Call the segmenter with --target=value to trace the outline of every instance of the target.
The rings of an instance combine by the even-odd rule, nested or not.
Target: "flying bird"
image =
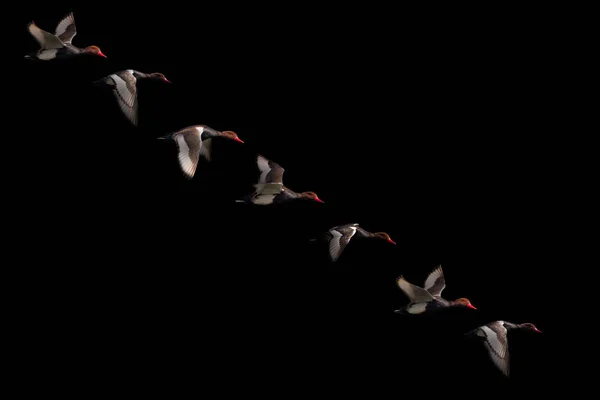
[[[92,45],[82,49],[73,45],[72,41],[77,32],[73,13],[69,13],[61,20],[57,26],[54,34],[45,31],[40,28],[32,21],[27,26],[29,32],[36,40],[40,44],[40,49],[36,52],[26,55],[25,58],[32,59],[36,59],[45,61],[72,56],[80,54],[94,54],[106,58],[98,46]]]
[[[111,88],[116,98],[120,108],[124,114],[134,126],[138,126],[138,112],[137,83],[139,79],[150,79],[163,82],[171,83],[163,74],[158,72],[149,74],[140,72],[135,70],[130,69],[117,72],[95,81],[94,84],[108,85]]]
[[[386,232],[378,232],[372,233],[360,227],[358,223],[352,223],[350,224],[340,225],[332,228],[327,231],[324,236],[329,245],[329,254],[332,262],[336,262],[353,237],[368,238],[375,238],[385,240],[390,243],[396,244]],[[315,241],[318,239],[311,239],[311,241]]]
[[[509,330],[516,330],[518,329],[542,333],[534,324],[530,323],[516,324],[500,320],[486,324],[468,332],[464,335],[482,340],[488,352],[490,357],[496,366],[505,376],[509,377],[509,357],[507,335]]]
[[[212,156],[212,148],[211,139],[215,137],[222,137],[230,139],[240,143],[244,143],[234,131],[218,131],[205,125],[190,126],[178,131],[157,139],[172,140],[177,144],[179,164],[186,178],[191,179],[194,177],[200,157],[201,156],[210,163]]]
[[[476,309],[467,298],[460,298],[455,300],[449,301],[440,296],[445,287],[445,280],[442,268],[440,265],[428,275],[423,288],[412,284],[407,281],[401,276],[397,279],[397,284],[411,302],[401,309],[394,311],[400,314],[420,314],[448,307],[464,307]]]
[[[236,200],[236,202],[247,203],[259,205],[265,205],[285,203],[297,199],[303,199],[315,201],[320,203],[324,202],[313,192],[295,192],[283,185],[283,174],[285,170],[279,165],[259,154],[256,159],[257,166],[260,172],[258,183],[254,184],[254,192],[246,196],[241,200]]]

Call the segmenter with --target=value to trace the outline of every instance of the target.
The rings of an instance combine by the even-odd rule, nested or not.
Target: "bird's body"
[[[444,308],[460,306],[475,309],[467,298],[461,298],[452,301],[446,300],[440,296],[445,287],[445,280],[442,268],[439,266],[428,275],[423,288],[412,284],[401,276],[397,280],[397,284],[409,299],[411,301],[404,308],[395,311],[400,314],[419,314],[439,310]]]
[[[177,146],[179,164],[186,178],[191,179],[194,177],[200,157],[210,162],[212,158],[212,148],[210,139],[217,137],[224,137],[238,142],[243,143],[236,133],[231,131],[218,131],[205,125],[190,126],[160,138],[164,140],[171,140],[175,142]]]
[[[138,107],[137,84],[140,79],[152,79],[164,82],[170,83],[162,73],[153,73],[149,74],[130,69],[119,71],[96,81],[95,84],[103,84],[109,86],[112,90],[120,108],[123,113],[134,126],[138,126]]]
[[[69,13],[61,20],[57,26],[54,34],[48,32],[38,27],[34,22],[30,22],[27,27],[29,32],[40,45],[40,49],[33,53],[26,55],[25,58],[34,59],[45,61],[61,58],[65,58],[82,54],[94,54],[107,58],[97,46],[89,46],[84,48],[80,48],[72,44],[73,39],[77,33],[74,17],[72,13]]]
[[[508,340],[508,331],[518,329],[530,330],[541,333],[533,324],[529,323],[519,324],[498,320],[481,326],[473,330],[466,333],[465,335],[482,340],[487,350],[490,357],[495,365],[504,375],[508,377],[510,373],[509,363]]]
[[[261,155],[257,155],[256,161],[260,174],[258,179],[258,183],[254,184],[254,191],[237,202],[248,203],[258,205],[266,205],[287,203],[293,200],[300,199],[308,199],[323,203],[314,192],[303,192],[299,193],[290,189],[283,184],[283,174],[285,170],[278,164],[268,159]]]
[[[330,260],[336,262],[353,237],[362,238],[379,238],[387,241],[393,244],[395,244],[386,232],[380,232],[372,233],[360,227],[358,223],[350,223],[352,224],[347,224],[336,226],[328,230],[324,235],[325,239],[328,243]]]

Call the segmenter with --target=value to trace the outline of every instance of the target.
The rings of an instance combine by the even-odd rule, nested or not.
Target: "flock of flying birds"
[[[234,131],[219,131],[204,125],[189,126],[158,139],[172,141],[177,145],[179,165],[185,177],[191,180],[194,176],[201,157],[209,163],[212,158],[211,138],[222,137],[244,144]],[[73,13],[69,13],[58,24],[53,34],[39,28],[34,22],[30,22],[27,27],[29,32],[39,44],[40,48],[37,52],[24,56],[29,59],[47,61],[86,54],[90,54],[106,58],[98,46],[76,47],[71,43],[77,32]],[[445,277],[440,265],[428,275],[423,287],[412,284],[401,276],[397,279],[397,285],[409,299],[409,303],[395,312],[401,314],[419,314],[436,312],[449,307],[462,307],[476,309],[466,297],[450,301],[440,297],[445,286]],[[296,193],[283,184],[284,169],[276,163],[258,154],[255,159],[260,175],[253,191],[237,201],[239,202],[264,206],[292,201],[305,200],[323,202],[314,192]],[[135,127],[138,123],[137,80],[150,79],[171,83],[162,73],[144,73],[133,70],[124,70],[116,72],[92,83],[109,87],[113,92],[123,114]],[[491,322],[465,333],[465,335],[482,340],[492,360],[505,376],[509,376],[509,358],[507,338],[508,331],[518,329],[540,332],[532,323],[516,324],[500,320]],[[335,263],[353,238],[376,238],[395,244],[388,234],[384,232],[371,233],[355,223],[333,227],[315,241],[323,241],[328,244],[330,260]]]

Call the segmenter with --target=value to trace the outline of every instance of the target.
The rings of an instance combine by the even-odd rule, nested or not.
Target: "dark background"
[[[126,8],[116,3],[70,9],[55,4],[14,14],[19,41],[17,60],[38,47],[24,27],[31,20],[50,32],[68,11],[74,11],[78,29],[75,46],[98,45],[109,59],[85,57],[67,62],[19,62],[21,88],[14,115],[22,128],[9,137],[19,223],[12,233],[20,258],[14,305],[20,320],[27,371],[33,368],[59,387],[77,382],[99,388],[114,382],[128,382],[138,389],[176,391],[192,383],[197,390],[218,390],[225,393],[406,395],[405,390],[470,394],[493,388],[495,394],[531,388],[538,394],[548,390],[547,381],[558,382],[559,321],[555,320],[558,271],[573,255],[565,243],[559,198],[567,156],[553,138],[563,125],[558,109],[555,56],[530,13],[501,10],[363,7],[331,10],[298,5],[285,8],[236,5]],[[201,164],[193,182],[182,178],[173,148],[154,138],[195,123],[237,132],[247,145],[216,143],[214,164]],[[250,161],[256,151],[285,167],[285,184],[296,191],[316,191],[326,204],[296,204],[284,207],[253,207],[233,203],[257,175]],[[468,297],[479,310],[453,310],[431,318],[405,317],[392,312],[408,301],[394,283],[400,273],[419,286],[438,263],[443,266],[447,283],[445,298]],[[535,323],[544,335],[516,332],[510,336],[512,378],[506,380],[488,359],[483,346],[464,339],[461,333],[496,319]],[[115,71],[128,68],[165,74],[173,85],[145,81],[139,84],[140,126],[130,127],[109,93],[88,84]],[[366,230],[388,232],[399,245],[355,240],[335,266],[327,262],[326,249],[307,240],[335,225],[358,221]]]

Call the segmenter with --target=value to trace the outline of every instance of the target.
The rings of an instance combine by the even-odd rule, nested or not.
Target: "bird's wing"
[[[259,205],[268,205],[273,203],[275,198],[278,194],[270,193],[256,193],[252,198],[252,203]]]
[[[329,253],[332,261],[335,262],[339,258],[341,254],[348,244],[350,240],[356,232],[356,227],[352,226],[343,226],[341,227],[336,227],[329,230],[330,235],[329,248]]]
[[[434,300],[434,297],[426,290],[422,288],[412,284],[407,281],[401,276],[397,280],[397,284],[400,288],[410,300],[411,302],[416,303],[421,303],[428,302]]]
[[[212,147],[213,149],[212,142],[213,144],[212,138],[208,138],[202,141],[201,142],[201,147],[200,145],[199,155],[201,156],[209,162],[212,160]]]
[[[284,169],[276,163],[268,159],[261,155],[257,155],[257,163],[260,173],[259,184],[271,183],[275,183],[282,184],[282,180]]]
[[[41,48],[46,50],[51,49],[59,49],[65,47],[64,43],[56,36],[39,28],[34,22],[30,22],[27,27],[29,32],[36,40],[40,44]]]
[[[258,184],[254,185],[256,194],[272,194],[276,195],[281,193],[283,190],[283,186],[282,184],[274,183],[268,183],[264,184]]]
[[[113,89],[115,96],[122,111],[133,125],[137,126],[138,120],[137,86],[136,85],[137,81],[133,74],[128,71],[122,71],[109,76],[114,82]]]
[[[176,133],[173,136],[178,148],[178,159],[182,170],[188,179],[193,178],[198,164],[200,151],[202,144],[200,133],[195,129],[188,130],[184,130]]]
[[[62,42],[70,44],[75,35],[77,34],[75,22],[73,13],[69,13],[60,21],[55,30],[55,34]]]
[[[445,280],[442,268],[443,267],[439,266],[431,272],[427,278],[425,282],[424,287],[429,293],[435,297],[439,297],[444,289],[445,287]]]
[[[505,376],[509,376],[509,358],[507,336],[507,329],[498,321],[480,327],[484,334],[484,344],[487,349],[490,356],[495,365],[500,369]]]

